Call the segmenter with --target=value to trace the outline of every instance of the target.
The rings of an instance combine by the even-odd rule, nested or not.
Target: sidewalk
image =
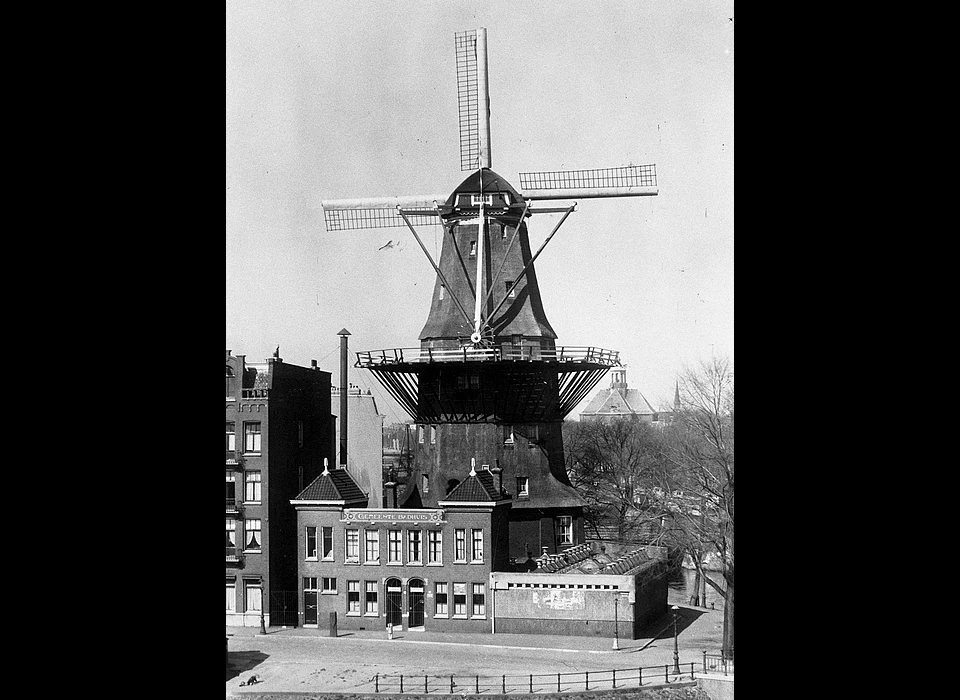
[[[262,636],[258,628],[226,628],[231,664],[227,671],[227,695],[324,692],[357,693],[373,691],[374,678],[395,674],[442,676],[446,674],[491,676],[570,672],[665,667],[673,668],[674,652],[673,626],[667,617],[650,632],[662,632],[655,637],[619,640],[619,650],[613,650],[613,638],[522,634],[462,634],[427,631],[395,631],[393,640],[388,639],[386,630],[342,631],[334,639],[326,629],[270,628]],[[681,666],[693,663],[699,672],[703,651],[714,654],[720,649],[722,611],[680,605],[677,643]],[[264,681],[253,686],[239,687],[254,674]]]

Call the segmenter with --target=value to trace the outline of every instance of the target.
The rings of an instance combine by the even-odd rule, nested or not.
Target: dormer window
[[[471,241],[470,244],[470,249],[469,256],[474,257],[476,256],[477,252],[477,242],[475,241]]]
[[[235,381],[236,381],[234,373],[232,369],[229,365],[226,365],[226,397],[231,398],[235,397]]]
[[[486,206],[492,206],[493,202],[493,195],[471,195],[471,206],[479,206],[482,204]]]

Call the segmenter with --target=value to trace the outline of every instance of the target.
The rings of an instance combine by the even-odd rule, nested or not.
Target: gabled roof
[[[608,388],[598,392],[581,414],[624,414],[653,415],[655,411],[638,389],[620,389]]]
[[[336,469],[332,471],[326,470],[312,482],[293,500],[342,504],[368,501],[367,497],[350,475],[345,469]]]
[[[448,494],[440,500],[444,502],[495,503],[504,499],[494,481],[494,477],[490,471],[484,470],[477,472],[472,469],[470,475]]]

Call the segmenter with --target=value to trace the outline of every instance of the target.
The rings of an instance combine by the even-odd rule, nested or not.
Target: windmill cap
[[[340,330],[337,335],[339,336],[343,336],[352,335],[345,328]]]

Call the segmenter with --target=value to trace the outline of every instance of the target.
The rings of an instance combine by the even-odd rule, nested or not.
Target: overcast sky
[[[320,200],[450,192],[469,174],[460,170],[454,33],[481,27],[487,28],[493,169],[519,189],[518,172],[656,164],[659,196],[582,201],[535,263],[546,315],[563,345],[591,345],[620,351],[630,387],[639,389],[656,408],[672,403],[676,373],[714,353],[734,357],[734,13],[732,0],[480,2],[451,0],[258,2],[233,0],[226,5],[226,348],[261,362],[279,345],[284,361],[307,366],[313,358],[339,382],[338,330],[348,328],[350,351],[416,346],[429,309],[435,273],[407,228],[325,232]],[[369,372],[350,367],[350,382],[372,390],[388,423],[407,419]],[[561,216],[545,213],[528,221],[532,248],[536,250]],[[439,226],[417,229],[436,260],[439,256]]]

